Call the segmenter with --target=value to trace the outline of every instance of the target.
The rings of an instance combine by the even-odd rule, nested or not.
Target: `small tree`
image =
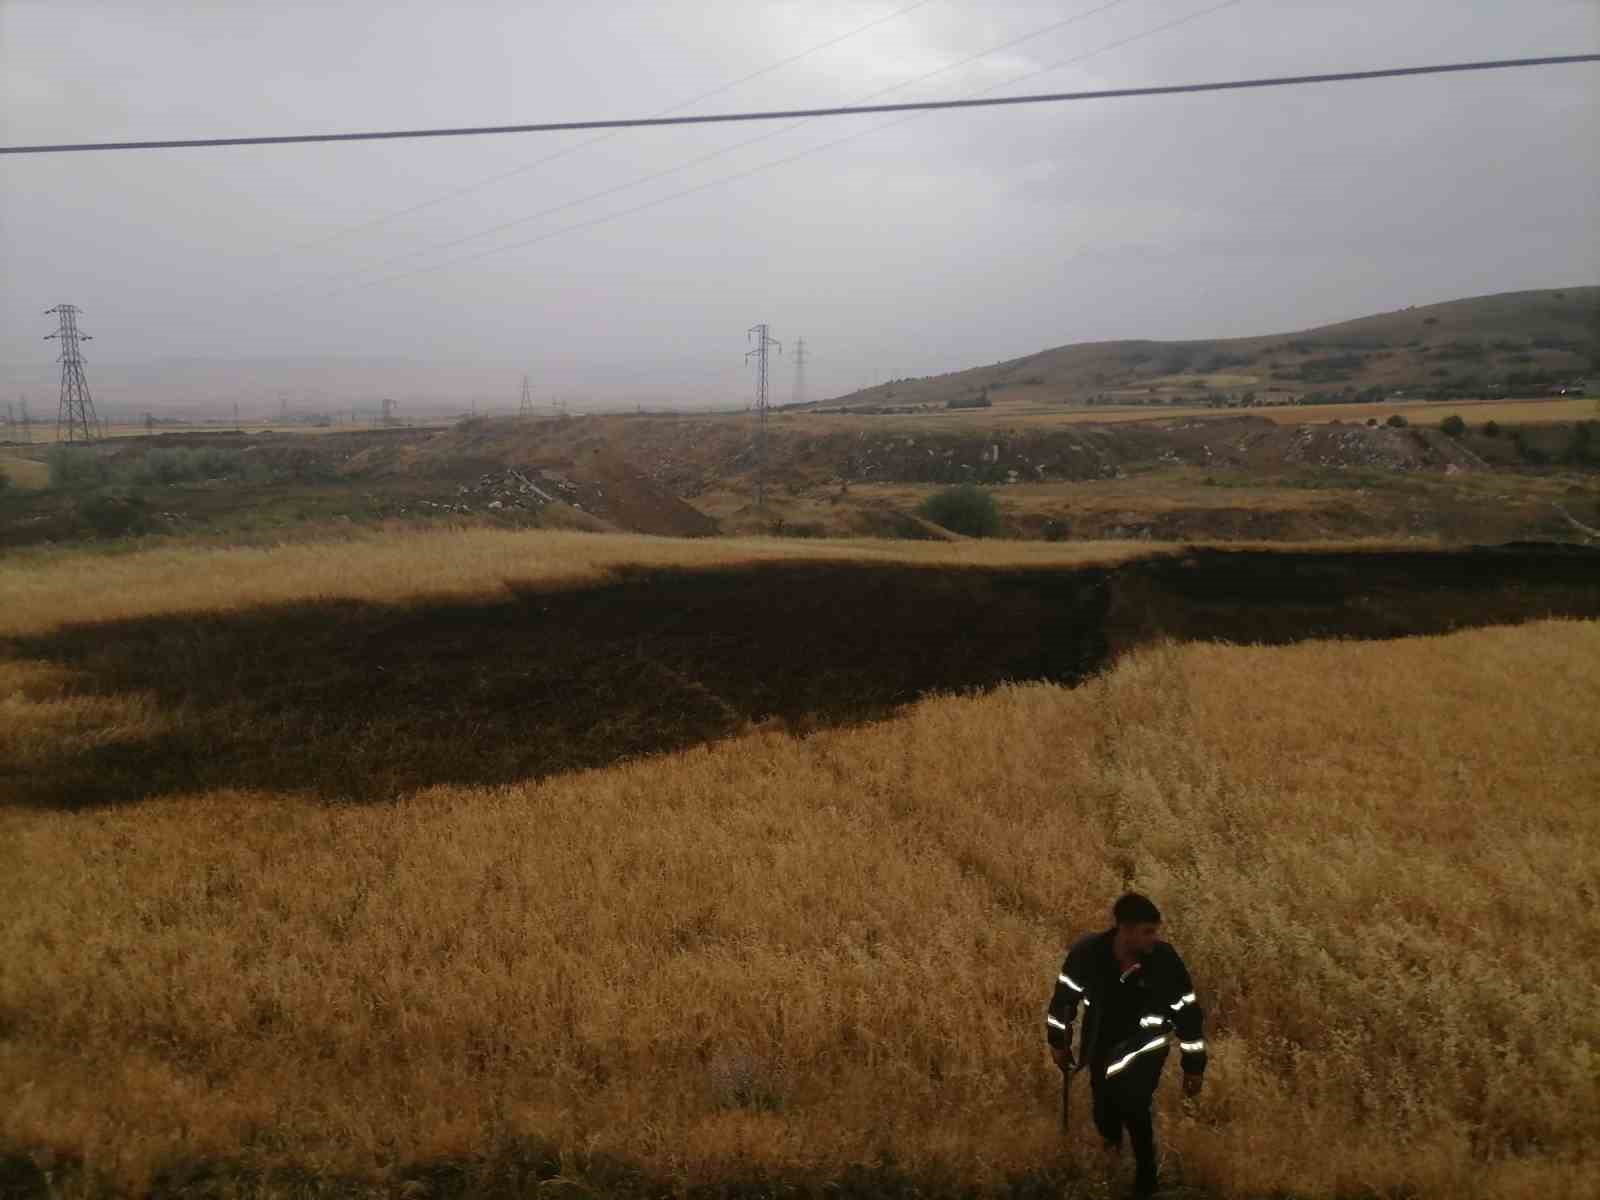
[[[1456,414],[1452,414],[1441,421],[1440,428],[1442,432],[1452,437],[1459,438],[1467,432],[1467,425],[1463,418]]]
[[[1001,525],[998,504],[990,493],[972,484],[963,484],[942,490],[927,498],[917,510],[921,516],[954,532],[968,536],[981,538],[995,534]]]
[[[1485,437],[1495,438],[1499,437],[1501,433],[1501,428],[1495,420],[1489,420],[1483,426],[1481,431]]]

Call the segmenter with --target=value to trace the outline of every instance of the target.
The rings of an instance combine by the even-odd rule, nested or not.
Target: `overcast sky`
[[[212,371],[269,386],[277,358],[413,362],[417,380],[499,380],[511,405],[525,370],[541,393],[714,404],[746,395],[745,328],[764,319],[787,348],[806,337],[812,398],[881,378],[957,369],[1085,339],[1248,336],[1466,295],[1600,281],[1600,68],[1589,65],[1257,92],[765,125],[355,144],[0,157],[0,400],[53,378],[50,305],[78,303],[103,404],[137,377],[144,405],[177,359],[218,360]],[[1600,0],[1237,0],[1090,0],[791,0],[782,3],[357,0],[0,0],[0,142],[35,142],[266,134],[652,115],[847,34],[852,35],[680,110],[700,111],[1076,89],[1600,50]],[[328,374],[330,391],[361,390],[359,371]],[[774,398],[790,398],[789,357],[775,367]]]

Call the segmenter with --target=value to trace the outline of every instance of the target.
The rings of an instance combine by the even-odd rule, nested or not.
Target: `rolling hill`
[[[959,405],[985,395],[993,403],[1138,404],[1282,402],[1406,396],[1436,398],[1542,394],[1569,385],[1600,368],[1600,286],[1506,293],[1409,308],[1298,332],[1243,338],[1184,341],[1127,340],[1066,345],[1021,358],[936,376],[896,380],[809,407],[846,408]]]

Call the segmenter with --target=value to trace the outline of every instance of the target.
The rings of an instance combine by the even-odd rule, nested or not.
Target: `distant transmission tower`
[[[522,381],[519,414],[524,417],[531,417],[533,413],[533,406],[532,391],[529,377],[525,374]]]
[[[93,339],[88,335],[81,334],[77,327],[78,307],[68,304],[61,304],[45,312],[58,315],[59,321],[58,331],[44,340],[60,340],[61,348],[58,360],[62,365],[57,441],[91,441],[103,433],[83,370],[83,361],[79,346],[80,341]]]
[[[794,358],[795,366],[794,386],[792,400],[793,404],[800,404],[804,402],[806,391],[805,369],[808,358],[808,353],[805,339],[802,337],[797,340]]]
[[[761,323],[747,331],[747,342],[752,334],[756,337],[756,347],[745,354],[747,362],[751,357],[756,357],[758,376],[757,381],[756,408],[758,421],[756,441],[757,479],[756,505],[758,510],[764,509],[765,505],[768,412],[769,352],[770,347],[777,347],[781,355],[782,344],[769,337],[769,324]]]
[[[24,441],[31,444],[31,415],[25,395],[20,402],[20,421],[22,428]]]
[[[391,398],[383,398],[381,402],[381,423],[386,427],[397,423],[396,410],[396,402]]]

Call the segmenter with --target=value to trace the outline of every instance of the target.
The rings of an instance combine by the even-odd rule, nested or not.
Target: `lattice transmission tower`
[[[58,331],[46,336],[45,340],[58,340],[60,344],[61,383],[57,435],[57,441],[92,441],[103,434],[103,428],[94,408],[90,390],[84,374],[80,342],[93,339],[89,335],[81,333],[77,326],[78,307],[68,304],[61,304],[47,311],[46,315],[58,315]]]
[[[534,415],[532,392],[529,376],[525,374],[522,381],[519,414],[524,417],[530,417]]]
[[[757,345],[746,353],[746,360],[757,359],[757,387],[756,402],[757,422],[756,447],[757,481],[756,505],[758,510],[765,507],[768,412],[769,358],[769,348],[776,347],[781,355],[781,344],[769,336],[768,323],[760,323],[747,331],[747,342],[753,334]]]
[[[805,339],[802,337],[797,340],[794,357],[795,368],[794,383],[792,402],[797,405],[805,402],[806,390],[806,377],[805,370],[809,355]]]

